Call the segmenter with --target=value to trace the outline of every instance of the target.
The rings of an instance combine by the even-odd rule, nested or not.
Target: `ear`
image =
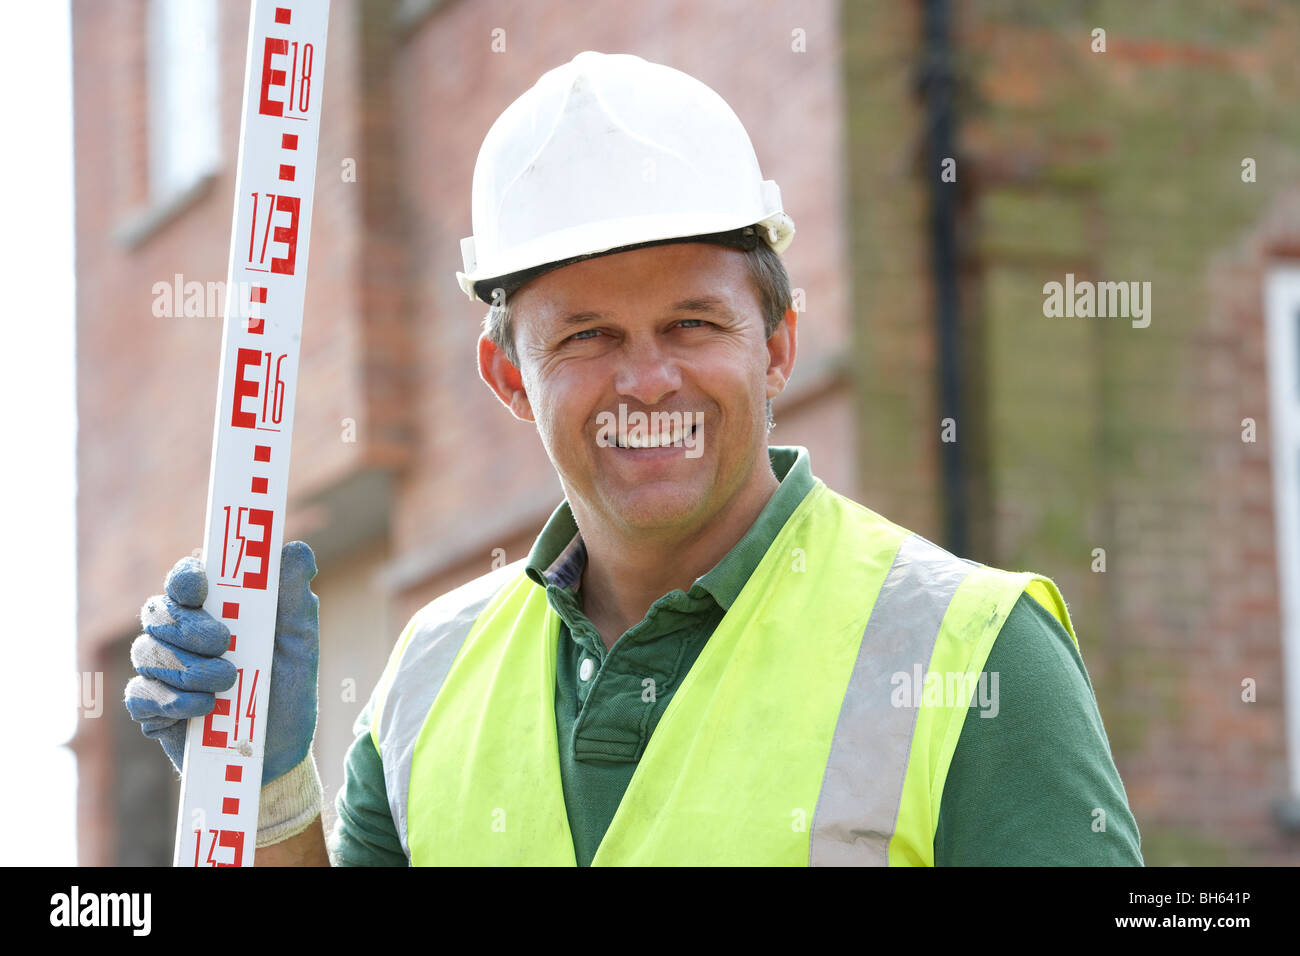
[[[478,342],[478,362],[480,377],[517,419],[531,422],[535,421],[528,398],[524,389],[521,372],[509,360],[502,349],[493,342],[485,332],[480,334]]]
[[[792,373],[795,360],[797,341],[797,312],[790,307],[774,332],[766,342],[769,358],[766,394],[769,399],[774,397],[783,391]]]

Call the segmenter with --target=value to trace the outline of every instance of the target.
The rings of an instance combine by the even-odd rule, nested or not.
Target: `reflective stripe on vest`
[[[944,780],[985,660],[1008,613],[1026,588],[1074,634],[1056,587],[1040,575],[1006,573],[961,560],[817,483],[792,515],[713,634],[661,717],[592,864],[930,865]],[[398,831],[412,863],[573,865],[575,859],[560,777],[553,703],[559,620],[544,595],[515,565],[441,598],[413,618],[377,690],[377,739]],[[955,678],[956,695],[930,700],[932,677],[943,691]]]
[[[930,661],[949,602],[974,566],[951,555],[915,534],[900,545],[867,624],[835,730],[813,826],[810,853],[810,865],[887,865],[889,842],[894,833],[918,708],[894,706],[891,679],[897,673],[911,677],[915,661]]]

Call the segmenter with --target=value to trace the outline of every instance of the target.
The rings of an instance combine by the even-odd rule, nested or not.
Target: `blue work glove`
[[[230,630],[201,608],[209,589],[202,563],[188,556],[178,561],[165,579],[165,593],[148,599],[140,612],[144,630],[131,645],[131,660],[138,673],[126,686],[125,705],[146,736],[157,739],[177,770],[181,769],[188,719],[207,715],[215,705],[215,693],[229,689],[237,679],[235,665],[220,656],[229,648]],[[283,546],[264,752],[258,846],[287,838],[304,813],[316,809],[295,832],[300,832],[319,812],[321,784],[310,752],[317,719],[318,629],[318,599],[308,585],[317,572],[313,551],[303,542],[295,541]]]

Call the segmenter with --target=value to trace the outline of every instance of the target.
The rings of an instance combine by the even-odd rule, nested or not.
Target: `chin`
[[[690,494],[679,491],[656,494],[640,494],[634,493],[615,496],[610,500],[610,510],[624,525],[649,530],[678,526],[698,515],[705,501],[706,493]]]

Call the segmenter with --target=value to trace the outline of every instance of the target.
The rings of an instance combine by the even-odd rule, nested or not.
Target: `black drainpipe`
[[[964,557],[968,546],[968,525],[961,441],[967,424],[963,419],[959,338],[958,263],[956,225],[958,183],[941,181],[942,164],[945,159],[956,159],[954,102],[956,85],[950,41],[951,7],[949,0],[924,0],[924,49],[918,85],[925,105],[928,134],[925,174],[930,194],[930,248],[939,355],[940,420],[950,418],[956,423],[956,441],[940,442],[945,548]],[[936,422],[936,436],[943,435]]]

